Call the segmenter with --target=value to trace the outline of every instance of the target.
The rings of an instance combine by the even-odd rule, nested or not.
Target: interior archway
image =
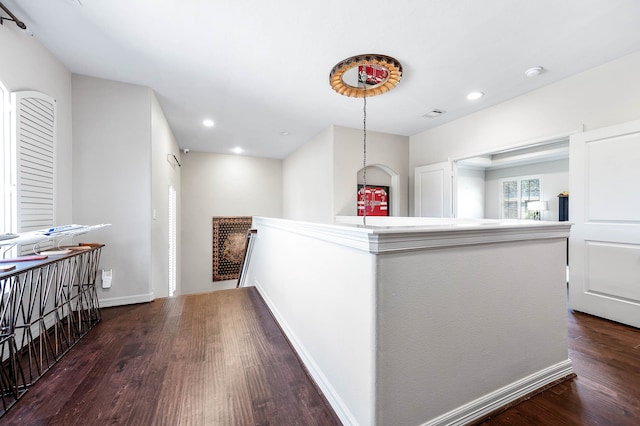
[[[367,165],[367,172],[366,174],[367,186],[387,186],[390,188],[388,196],[389,210],[389,216],[398,216],[399,212],[399,174],[391,168],[382,164],[373,164],[371,165]],[[364,167],[357,171],[357,182],[359,185],[364,184]]]

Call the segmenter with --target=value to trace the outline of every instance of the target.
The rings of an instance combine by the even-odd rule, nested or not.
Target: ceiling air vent
[[[435,118],[440,116],[446,113],[446,111],[438,109],[433,109],[435,110],[430,111],[423,115],[423,117],[428,118]]]

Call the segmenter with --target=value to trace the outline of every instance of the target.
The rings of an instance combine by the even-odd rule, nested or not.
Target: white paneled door
[[[570,260],[569,298],[570,308],[640,328],[640,120],[570,136],[570,221],[574,222],[571,234],[569,250]]]
[[[434,164],[416,167],[415,172],[415,217],[452,217],[452,162],[443,162]]]

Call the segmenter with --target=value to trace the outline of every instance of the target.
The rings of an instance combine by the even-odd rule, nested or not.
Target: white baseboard
[[[149,302],[154,301],[155,297],[154,293],[150,293],[144,294],[130,296],[110,298],[99,298],[99,306],[102,308],[117,306],[133,304]]]
[[[283,317],[260,285],[257,279],[254,284],[280,326],[295,349],[297,354],[335,412],[345,426],[358,425],[357,421],[345,403],[335,390],[322,371]]]
[[[528,395],[558,380],[568,376],[573,373],[572,363],[570,359],[564,361],[544,369],[468,403],[423,424],[425,426],[464,425],[484,417],[496,410],[504,406]]]

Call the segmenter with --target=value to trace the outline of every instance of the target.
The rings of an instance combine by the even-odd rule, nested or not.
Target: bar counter
[[[0,416],[15,403],[29,388],[93,327],[100,321],[101,317],[95,284],[102,244],[92,244],[72,247],[61,247],[60,251],[72,250],[65,254],[48,254],[45,259],[26,261],[1,261],[0,266],[15,265],[15,269],[0,273],[0,349],[2,356],[0,367],[1,406]]]

